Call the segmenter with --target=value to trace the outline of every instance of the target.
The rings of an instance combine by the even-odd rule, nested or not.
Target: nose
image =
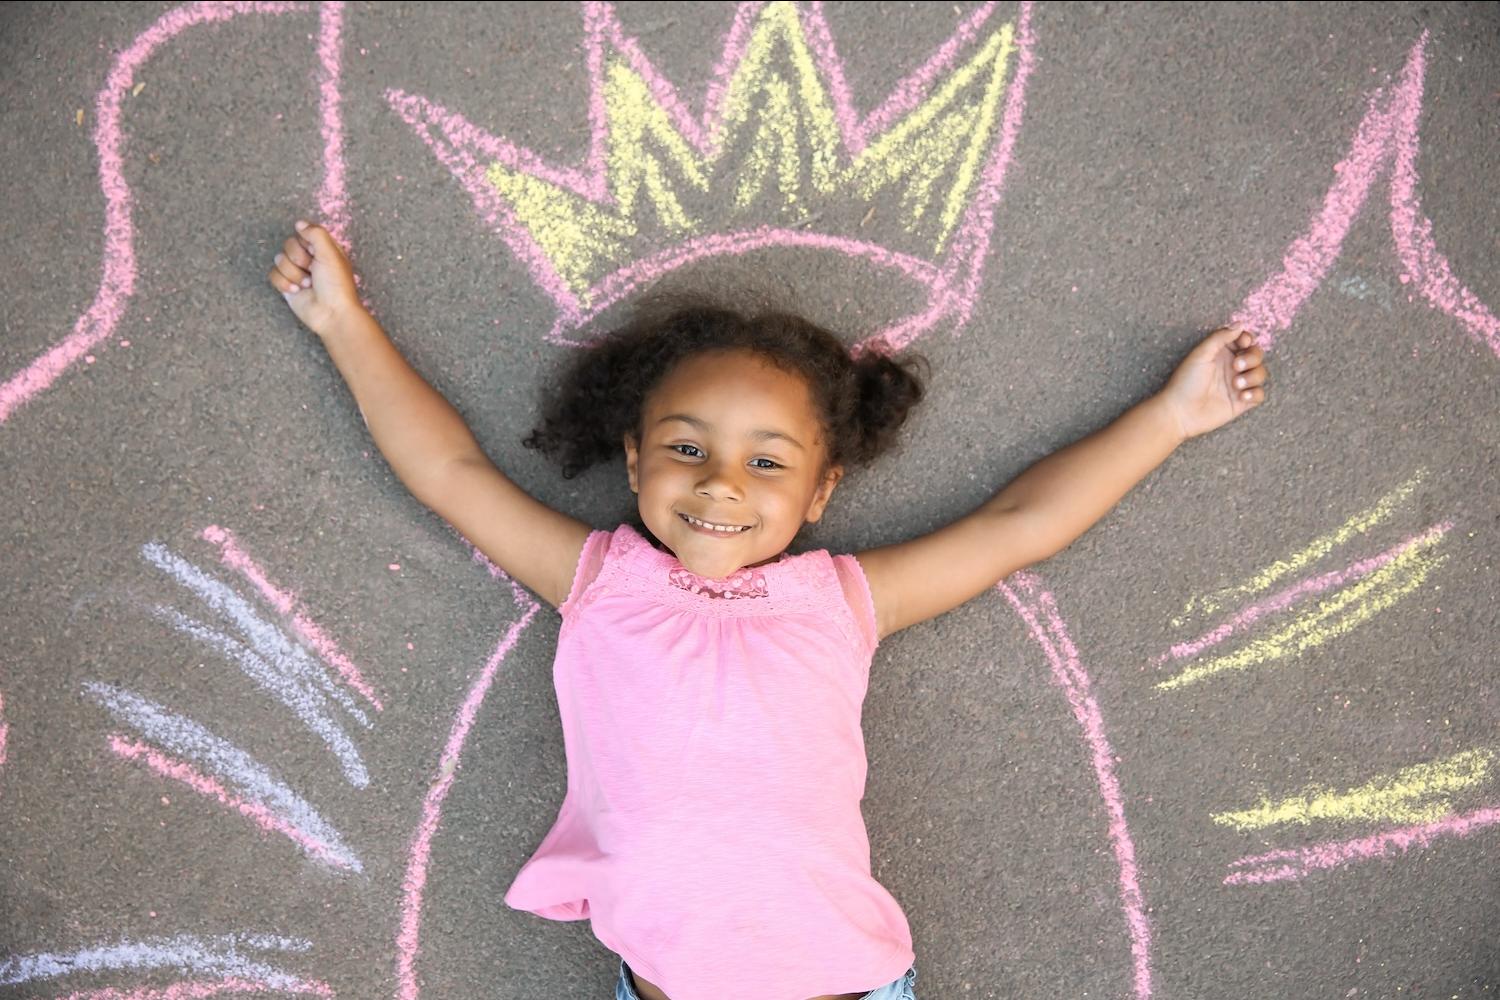
[[[703,476],[695,489],[698,495],[714,499],[738,502],[744,498],[743,487],[739,479],[723,463],[711,462],[703,466]]]

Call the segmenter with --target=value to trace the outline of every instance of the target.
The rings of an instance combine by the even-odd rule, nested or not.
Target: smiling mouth
[[[742,533],[752,526],[725,526],[721,528],[708,527],[709,523],[694,519],[679,512],[679,516],[691,527],[700,533],[723,537],[730,537]],[[731,527],[735,530],[723,530]]]

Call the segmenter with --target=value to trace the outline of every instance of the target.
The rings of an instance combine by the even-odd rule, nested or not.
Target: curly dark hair
[[[781,369],[802,377],[809,386],[827,446],[819,479],[835,465],[867,465],[895,444],[897,432],[924,393],[923,381],[910,369],[919,368],[930,377],[930,363],[923,355],[907,352],[895,358],[868,349],[855,356],[837,335],[787,310],[773,309],[746,315],[695,292],[643,297],[625,323],[578,351],[545,387],[542,422],[521,443],[561,461],[563,478],[569,479],[593,465],[623,453],[622,439],[627,432],[641,440],[645,403],[653,389],[679,362],[705,351],[748,348]]]

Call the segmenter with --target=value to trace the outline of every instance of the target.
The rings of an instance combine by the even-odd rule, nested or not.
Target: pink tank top
[[[908,923],[896,900],[871,875],[868,838],[860,807],[867,770],[860,716],[877,639],[873,603],[861,568],[853,555],[830,556],[826,549],[789,555],[720,580],[697,577],[628,524],[588,535],[562,615],[554,672],[567,761],[567,791],[555,824],[506,892],[506,905],[554,920],[590,919],[594,936],[673,1000],[721,1000],[754,983],[754,996],[785,1000],[872,990],[902,976],[915,959]]]

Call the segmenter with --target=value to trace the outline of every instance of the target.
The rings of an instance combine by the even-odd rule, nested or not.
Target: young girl
[[[1193,349],[1161,390],[1103,429],[1035,464],[974,512],[929,535],[853,554],[787,551],[803,524],[820,519],[847,465],[864,465],[886,450],[924,389],[908,365],[868,351],[855,360],[836,336],[782,312],[752,317],[701,304],[674,311],[651,309],[574,356],[552,393],[543,425],[523,443],[563,459],[565,478],[622,450],[639,520],[598,531],[534,500],[494,468],[458,413],[408,365],[358,300],[348,259],[323,227],[298,222],[268,278],[303,323],[318,334],[349,385],[374,439],[404,484],[505,571],[558,609],[561,619],[554,674],[568,765],[568,789],[557,820],[505,895],[507,905],[555,920],[589,919],[597,939],[622,958],[615,1000],[915,1000],[912,936],[898,903],[870,874],[868,840],[860,809],[867,770],[860,717],[872,655],[885,636],[954,608],[1070,544],[1184,441],[1218,427],[1264,401],[1266,370],[1253,334],[1238,327],[1215,330]]]

